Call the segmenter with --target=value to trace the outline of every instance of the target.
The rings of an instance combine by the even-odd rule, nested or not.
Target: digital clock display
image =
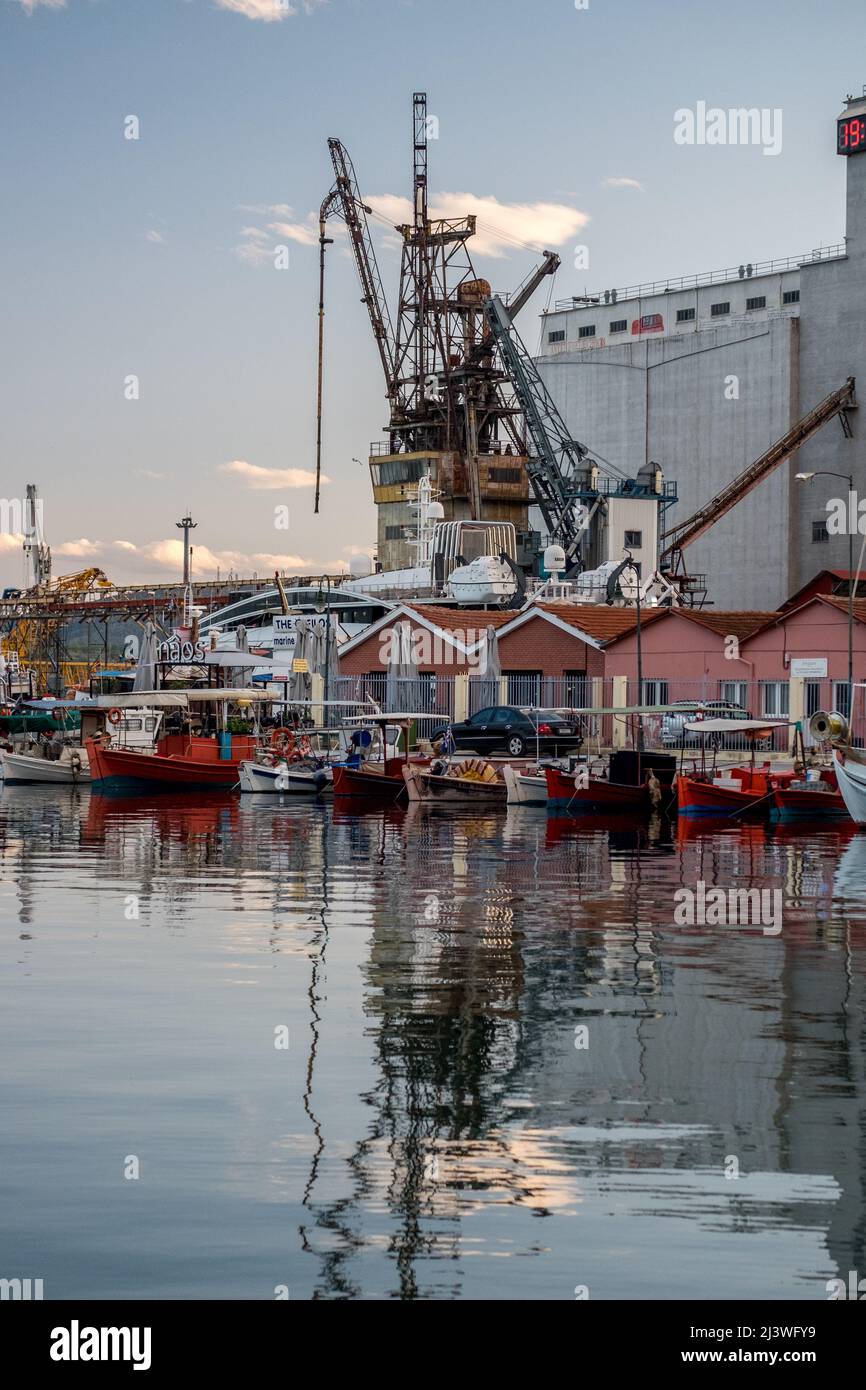
[[[846,156],[866,150],[866,115],[862,116],[843,117],[837,123],[837,153]]]

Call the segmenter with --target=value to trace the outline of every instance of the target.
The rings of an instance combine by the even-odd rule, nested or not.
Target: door
[[[496,712],[493,708],[488,707],[479,711],[468,720],[465,728],[465,732],[460,735],[459,742],[461,747],[473,749],[480,754],[489,752],[497,735],[493,722],[493,718]]]

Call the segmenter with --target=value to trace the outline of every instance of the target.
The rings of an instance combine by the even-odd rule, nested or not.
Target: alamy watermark
[[[710,107],[701,99],[694,108],[679,108],[674,114],[674,140],[678,145],[701,146],[743,145],[760,146],[764,156],[778,156],[782,150],[782,132],[783,114],[781,108],[729,108]]]
[[[782,926],[783,895],[781,889],[737,888],[708,887],[701,879],[694,889],[683,887],[675,891],[674,923],[679,926],[717,926],[760,927],[764,935],[775,936],[780,934]]]

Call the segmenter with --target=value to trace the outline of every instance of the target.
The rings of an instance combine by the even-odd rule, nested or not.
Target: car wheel
[[[514,735],[509,738],[507,742],[507,750],[510,756],[515,757],[520,757],[524,754],[526,747],[525,739],[518,735]]]

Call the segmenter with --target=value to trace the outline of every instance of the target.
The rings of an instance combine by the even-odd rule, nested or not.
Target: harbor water
[[[827,1281],[866,1267],[866,837],[847,824],[816,827],[555,817],[541,807],[461,813],[231,796],[116,799],[88,791],[18,786],[0,795],[1,1274],[43,1279],[45,1298],[198,1299],[827,1299]],[[781,918],[723,926],[680,909],[713,886],[766,889]]]

